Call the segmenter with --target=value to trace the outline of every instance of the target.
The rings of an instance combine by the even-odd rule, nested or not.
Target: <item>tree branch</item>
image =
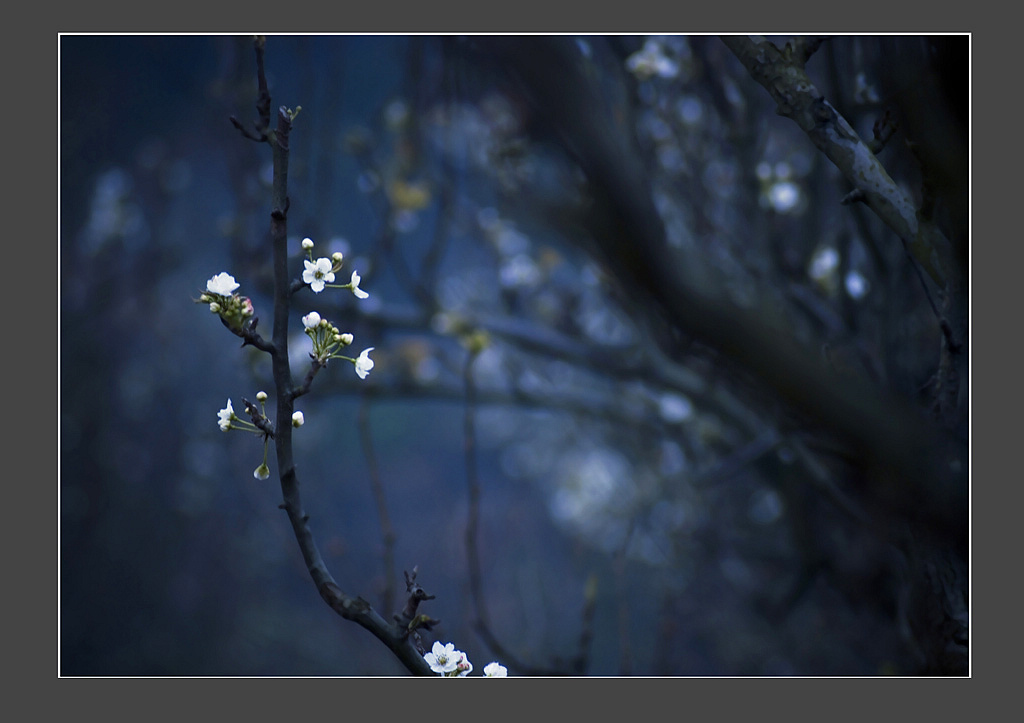
[[[655,315],[671,329],[661,343],[668,354],[681,354],[677,334],[681,332],[711,347],[738,370],[760,382],[805,423],[839,439],[860,471],[856,481],[865,506],[885,520],[916,520],[935,537],[952,536],[967,546],[967,502],[966,451],[911,405],[862,379],[842,379],[822,365],[819,351],[807,349],[785,328],[760,309],[742,308],[707,287],[683,258],[677,264],[651,193],[649,179],[628,137],[620,132],[602,109],[601,93],[581,68],[580,54],[569,39],[553,37],[493,38],[487,44],[498,63],[520,81],[519,87],[551,130],[557,132],[587,177],[592,199],[587,227],[599,255],[629,297],[650,305]],[[817,141],[824,142],[837,159],[864,177],[859,184],[879,209],[913,241],[923,238],[913,206],[902,194],[888,195],[896,188],[873,155],[814,89],[802,68],[785,62],[762,41],[729,40],[757,70],[769,55],[776,60],[764,77]],[[942,265],[929,264],[936,273]]]
[[[913,200],[895,183],[867,144],[863,142],[849,124],[815,87],[804,68],[808,53],[799,40],[795,41],[802,50],[794,50],[789,43],[783,51],[762,36],[738,36],[722,36],[722,41],[736,56],[754,79],[766,89],[777,104],[777,113],[793,120],[844,175],[858,192],[858,196],[909,246],[914,257],[941,289],[951,284],[958,286],[959,273],[955,270],[950,242],[931,219],[920,218]]]
[[[254,39],[254,44],[257,68],[258,96],[256,103],[258,115],[258,120],[254,122],[255,133],[247,129],[233,116],[229,117],[231,122],[247,139],[259,142],[264,142],[268,140],[268,133],[270,125],[270,111],[271,97],[269,93],[264,64],[265,36],[257,35]]]
[[[306,391],[319,366],[314,364],[303,387],[298,390],[293,388],[288,352],[288,325],[292,280],[289,275],[287,240],[289,138],[295,113],[284,107],[278,109],[276,130],[268,133],[270,99],[263,66],[264,39],[258,35],[255,42],[260,90],[257,104],[263,128],[260,135],[272,147],[273,159],[272,210],[270,214],[270,236],[273,252],[274,299],[273,345],[267,349],[271,353],[274,383],[277,394],[277,419],[291,420],[295,396]],[[291,423],[280,423],[276,431],[275,444],[283,501],[280,507],[287,513],[308,571],[324,601],[341,616],[358,623],[382,641],[411,672],[418,675],[434,675],[418,648],[410,634],[417,626],[413,620],[404,625],[384,620],[362,597],[353,597],[343,592],[332,577],[319,551],[309,524],[309,516],[304,512],[293,456]]]

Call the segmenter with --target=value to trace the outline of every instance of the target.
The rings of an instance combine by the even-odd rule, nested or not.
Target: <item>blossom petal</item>
[[[350,284],[353,294],[358,298],[363,299],[368,298],[369,294],[358,287],[360,285],[361,278],[357,271],[353,271],[352,274]]]
[[[233,276],[225,272],[221,272],[207,281],[207,289],[209,292],[223,296],[230,296],[240,286],[236,281]]]
[[[485,677],[507,677],[507,668],[495,661],[490,663],[485,666],[483,671]]]
[[[218,422],[220,429],[225,432],[229,430],[232,419],[234,417],[234,413],[230,397],[227,401],[226,407],[218,412],[219,421]]]
[[[374,361],[369,358],[369,352],[375,348],[371,347],[364,350],[354,362],[355,370],[358,376],[363,379],[367,376],[369,372],[374,366]]]

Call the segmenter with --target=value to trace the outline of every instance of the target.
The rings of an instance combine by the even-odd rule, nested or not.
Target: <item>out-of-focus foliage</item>
[[[531,670],[642,675],[884,674],[926,671],[920,594],[914,531],[863,509],[857,467],[762,380],[749,377],[725,352],[670,326],[594,249],[604,218],[575,146],[485,37],[269,37],[266,58],[274,105],[303,106],[292,133],[289,225],[300,270],[299,239],[311,236],[324,256],[341,250],[371,296],[357,305],[350,294],[296,294],[290,347],[297,376],[305,373],[309,348],[299,317],[315,309],[375,348],[373,373],[361,382],[349,370],[329,365],[300,404],[306,422],[293,436],[312,526],[335,578],[376,605],[391,604],[403,570],[418,565],[438,634],[481,666],[495,655],[473,624],[483,612],[469,582],[479,572],[488,629],[509,654],[509,675]],[[242,139],[226,119],[252,117],[256,90],[250,38],[66,37],[62,38],[61,663],[66,675],[400,674],[387,649],[324,607],[302,564],[272,481],[252,480],[260,447],[215,425],[224,400],[271,388],[269,362],[192,303],[207,279],[224,269],[238,279],[264,324],[270,326],[269,153]],[[863,206],[840,204],[850,188],[796,126],[775,115],[771,100],[716,36],[573,38],[579,75],[601,91],[591,113],[627,140],[640,162],[667,246],[665,265],[734,307],[754,312],[820,357],[822,367],[914,404],[928,418],[944,341],[932,303],[942,295],[921,281],[899,240]],[[904,124],[902,63],[944,67],[937,89],[966,67],[966,39],[843,37],[828,40],[806,66],[818,87],[865,139],[887,112]],[[901,124],[878,155],[893,178],[921,203],[921,165]],[[937,210],[956,246],[966,248],[958,159],[950,153]],[[941,424],[966,447],[966,352],[956,373],[962,387]],[[956,126],[967,103],[965,82],[933,110]],[[473,486],[480,492],[478,535],[467,544]],[[377,480],[396,539],[382,536]],[[592,612],[585,614],[588,580],[597,580]],[[630,238],[614,246],[628,264]]]

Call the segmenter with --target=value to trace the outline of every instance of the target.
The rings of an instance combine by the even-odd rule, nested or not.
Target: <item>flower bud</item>
[[[310,313],[302,317],[302,323],[306,329],[314,329],[321,324],[321,316],[315,311],[311,311]]]

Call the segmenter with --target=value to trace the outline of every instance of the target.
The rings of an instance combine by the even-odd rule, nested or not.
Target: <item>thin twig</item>
[[[327,365],[327,361],[321,361],[312,357],[310,368],[305,377],[301,385],[293,389],[292,394],[293,400],[309,392],[312,383],[318,372]]]
[[[573,674],[573,669],[568,670],[561,666],[543,667],[529,664],[521,660],[499,641],[491,628],[484,598],[479,550],[480,506],[480,485],[476,451],[475,412],[477,405],[477,392],[473,372],[473,365],[479,354],[479,350],[471,349],[463,369],[465,391],[464,436],[464,455],[468,493],[468,510],[465,539],[468,562],[469,585],[474,607],[475,620],[472,625],[490,650],[503,661],[506,666],[524,675],[537,676],[563,676]],[[581,646],[585,649],[590,642],[587,636]]]
[[[933,298],[926,280],[919,265],[916,261],[907,244],[903,240],[903,247],[929,304],[935,316],[949,351],[955,354],[961,350],[961,343],[956,339],[951,325],[946,317],[939,309]]]
[[[256,103],[258,118],[254,123],[255,132],[250,131],[241,124],[234,116],[229,117],[231,122],[247,139],[259,142],[265,142],[269,140],[271,98],[266,77],[264,62],[265,36],[256,35],[254,39],[254,44],[257,69],[258,95]]]

